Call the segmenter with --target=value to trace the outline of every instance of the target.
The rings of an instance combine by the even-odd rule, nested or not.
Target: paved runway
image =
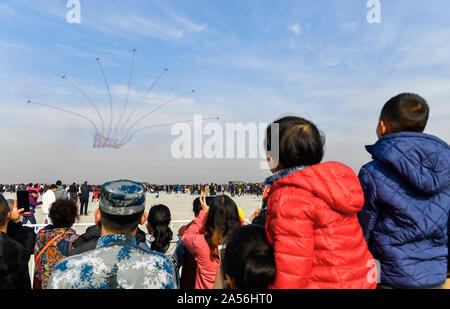
[[[189,221],[195,218],[192,209],[192,202],[198,195],[182,194],[169,194],[162,192],[157,199],[154,194],[148,193],[146,195],[146,211],[148,212],[152,205],[163,204],[167,206],[171,210],[172,221]],[[233,197],[233,199],[239,208],[240,207],[243,211],[246,218],[250,218],[254,211],[260,207],[262,198],[254,196],[242,196],[240,197]],[[91,192],[88,209],[88,216],[80,216],[79,221],[75,224],[95,224],[93,213],[96,208],[98,208],[98,202],[91,202],[92,196]],[[41,206],[37,206],[35,213],[37,224],[43,224],[44,216],[41,210]],[[89,225],[83,226],[75,225],[74,228],[78,234],[83,234]],[[31,280],[33,276],[34,263],[32,257],[29,263],[29,268]],[[4,197],[7,199],[15,199],[17,194],[8,193],[3,193]],[[173,223],[173,232],[177,232],[179,227],[186,223]],[[147,232],[145,226],[139,226],[143,231]],[[40,201],[41,197],[37,200]]]
[[[198,195],[182,194],[168,194],[164,192],[161,192],[159,198],[155,198],[155,194],[151,193],[146,193],[146,211],[148,212],[152,205],[163,204],[170,208],[172,217],[172,221],[187,220],[191,221],[194,217],[192,209],[192,202]],[[250,218],[254,211],[259,208],[261,204],[261,197],[247,195],[239,197],[236,196],[232,198],[239,207],[243,210],[246,218]],[[75,223],[82,224],[94,223],[94,218],[93,214],[94,210],[98,208],[98,202],[91,202],[92,194],[91,192],[91,197],[89,201],[88,212],[88,216],[80,216],[79,221]],[[44,216],[41,210],[41,206],[37,206],[35,213],[37,224],[43,224]],[[74,226],[74,229],[80,234],[86,230],[87,226]],[[5,198],[10,199],[14,199],[17,194],[8,193],[4,193]],[[174,231],[177,231],[180,224],[173,223]],[[139,227],[145,231],[147,231],[143,225]],[[40,201],[41,197],[37,200]]]

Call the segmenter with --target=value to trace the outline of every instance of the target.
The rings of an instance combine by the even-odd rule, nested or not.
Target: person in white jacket
[[[43,224],[51,224],[49,216],[49,211],[51,206],[56,200],[55,192],[57,188],[56,185],[51,185],[47,191],[43,194],[42,199],[42,204],[43,202],[41,209],[44,215],[44,220]]]

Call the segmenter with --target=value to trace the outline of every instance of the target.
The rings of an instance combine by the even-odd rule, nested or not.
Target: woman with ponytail
[[[225,195],[215,196],[207,206],[206,201],[206,197],[203,192],[200,198],[202,209],[192,224],[184,234],[182,240],[185,247],[195,258],[197,265],[197,269],[195,283],[195,289],[213,289],[215,283],[217,271],[219,263],[219,246],[223,245],[235,229],[244,224],[239,217],[237,206],[231,198]]]
[[[164,254],[171,259],[178,271],[179,270],[183,262],[182,258],[184,250],[179,236],[174,234],[173,233],[169,226],[171,219],[171,214],[168,207],[162,204],[158,205],[152,206],[149,212],[146,226],[148,231],[146,237],[146,241],[139,244],[139,247],[145,251],[155,251]]]

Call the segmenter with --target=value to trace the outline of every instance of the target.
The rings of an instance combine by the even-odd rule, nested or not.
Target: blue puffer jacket
[[[359,176],[365,195],[365,206],[358,215],[371,252],[376,259],[380,261],[381,271],[381,283],[397,288],[422,288],[438,286],[446,281],[448,257],[448,222],[450,207],[450,179],[449,174],[450,150],[448,144],[436,137],[421,133],[402,132],[385,136],[374,145],[366,147],[374,160],[361,168]]]

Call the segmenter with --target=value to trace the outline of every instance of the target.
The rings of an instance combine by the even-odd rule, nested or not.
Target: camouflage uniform
[[[178,284],[173,263],[164,255],[157,252],[146,252],[136,247],[136,241],[134,237],[121,234],[102,236],[98,241],[96,249],[82,254],[67,258],[59,263],[55,266],[48,285],[48,289],[174,289],[178,288]]]
[[[119,234],[101,236],[97,242],[96,249],[63,260],[55,266],[48,285],[48,289],[178,289],[178,282],[174,265],[165,255],[155,252],[145,252],[137,247],[135,237]],[[99,208],[102,212],[115,216],[128,216],[143,213],[145,209],[145,193],[144,186],[140,183],[128,180],[118,180],[105,183],[102,187],[102,192],[99,203]]]

